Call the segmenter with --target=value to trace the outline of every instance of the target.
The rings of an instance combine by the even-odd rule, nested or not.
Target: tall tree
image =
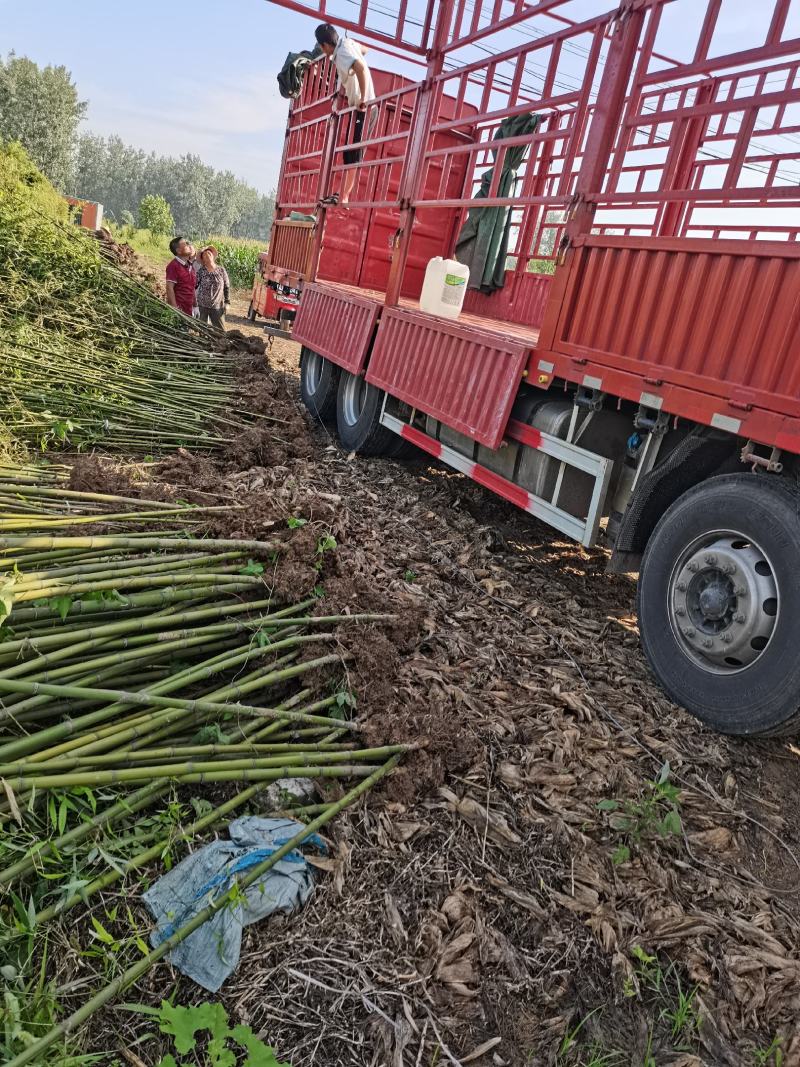
[[[16,56],[12,51],[5,60],[0,57],[0,140],[20,141],[35,163],[59,190],[66,191],[71,186],[78,127],[86,111],[86,103],[79,100],[77,89],[68,70],[62,66],[41,68],[28,58]]]
[[[140,226],[149,229],[153,235],[159,237],[174,234],[175,225],[170,206],[162,196],[150,194],[143,198],[139,206],[138,218]]]
[[[100,201],[110,216],[120,222],[126,212],[135,214],[143,197],[150,195],[162,196],[171,207],[177,232],[197,237],[206,237],[211,235],[268,238],[274,209],[274,196],[263,195],[228,171],[216,171],[194,155],[187,155],[177,159],[144,152],[128,146],[118,137],[101,138],[86,134],[80,138],[75,184],[76,195]]]

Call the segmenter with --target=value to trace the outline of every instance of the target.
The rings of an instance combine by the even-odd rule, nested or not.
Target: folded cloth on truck
[[[229,841],[217,840],[190,855],[147,890],[143,898],[156,922],[150,943],[155,947],[188,922],[211,901],[230,890],[237,874],[259,864],[303,829],[303,824],[291,819],[273,819],[250,816],[237,819],[229,825]],[[243,928],[279,910],[289,912],[303,905],[313,890],[313,877],[304,856],[296,849],[290,852],[261,878],[195,931],[167,956],[174,967],[210,992],[217,992],[239,963]],[[323,851],[327,848],[316,834],[307,837],[308,843]]]
[[[279,91],[282,97],[292,99],[299,97],[302,87],[303,78],[308,66],[322,54],[321,48],[317,45],[313,51],[304,50],[297,53],[289,52],[277,77]]]
[[[456,242],[455,258],[470,268],[469,287],[488,294],[504,286],[512,215],[511,209],[507,207],[472,208]],[[529,146],[525,144],[510,147],[505,152],[496,195],[504,198],[513,196],[517,171],[522,163]],[[505,118],[494,135],[495,141],[535,134],[543,117],[530,112]],[[488,198],[495,167],[482,173],[480,187],[474,199]],[[492,148],[492,155],[496,165],[500,149]]]

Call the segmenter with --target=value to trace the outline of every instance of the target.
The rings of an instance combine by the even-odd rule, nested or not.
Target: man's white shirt
[[[351,38],[341,37],[336,46],[332,58],[337,70],[340,87],[344,88],[349,106],[354,107],[363,102],[366,103],[376,98],[371,74],[359,44]],[[365,71],[365,93],[362,101],[358,80],[353,69],[354,63],[359,60],[363,60]]]

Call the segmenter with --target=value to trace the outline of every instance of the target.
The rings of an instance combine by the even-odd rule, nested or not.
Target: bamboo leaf
[[[14,792],[10,784],[4,779],[0,779],[7,799],[12,816],[19,825],[23,825],[23,820],[18,806]]]
[[[109,945],[115,945],[115,938],[109,933],[98,919],[93,914],[90,918],[95,931],[95,935],[102,943]]]

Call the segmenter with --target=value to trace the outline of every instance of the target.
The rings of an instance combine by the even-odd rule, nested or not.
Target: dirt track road
[[[368,715],[388,735],[429,745],[394,780],[385,799],[352,820],[337,846],[333,873],[307,912],[278,935],[254,933],[232,997],[292,1055],[294,1064],[434,1063],[437,1043],[440,1062],[575,1064],[618,1052],[620,1063],[677,1064],[750,1064],[778,1036],[785,1064],[800,1063],[800,963],[800,823],[796,796],[800,758],[786,742],[745,743],[711,735],[669,702],[652,682],[638,647],[631,580],[605,575],[603,551],[586,552],[467,481],[420,458],[404,464],[348,458],[319,427],[314,461],[294,460],[266,477],[267,495],[289,479],[292,508],[311,509],[321,493],[341,496],[336,519],[343,563],[379,593],[422,614],[422,629],[401,656],[390,689],[381,688],[380,672],[356,683],[374,691]],[[658,832],[670,800],[650,785],[667,761],[678,789],[679,833]],[[290,393],[295,389],[296,345],[276,343],[271,359]],[[587,1018],[572,1048],[556,1059],[563,1035]],[[677,1023],[671,1016],[688,996],[689,1008]],[[626,815],[597,808],[616,799]]]
[[[367,738],[418,742],[420,747],[367,806],[337,823],[320,887],[300,915],[248,928],[239,967],[221,993],[234,1019],[250,1022],[295,1067],[431,1067],[435,1064],[684,1067],[800,1064],[800,823],[797,798],[800,761],[787,742],[742,743],[710,734],[673,706],[653,683],[639,651],[630,580],[605,575],[602,551],[586,552],[466,480],[419,457],[402,463],[345,456],[328,431],[297,416],[296,345],[275,342],[264,395],[284,419],[282,452],[221,477],[257,526],[300,515],[335,534],[340,577],[325,588],[336,608],[370,601],[407,619],[410,638],[360,648],[350,675]],[[238,294],[227,325],[242,328],[247,305]],[[198,991],[183,981],[175,1001],[189,1004]],[[120,1040],[133,1024],[117,1013]],[[136,992],[157,999],[161,987]]]

